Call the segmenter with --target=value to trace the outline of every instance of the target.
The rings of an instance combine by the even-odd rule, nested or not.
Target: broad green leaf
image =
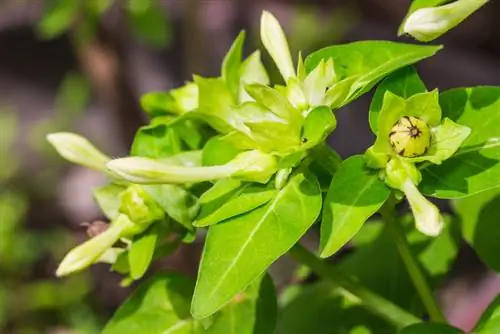
[[[111,183],[107,185],[94,189],[93,194],[95,200],[105,215],[108,219],[113,220],[117,218],[119,214],[120,202],[120,195],[127,187]]]
[[[198,213],[199,207],[197,198],[188,191],[182,187],[177,185],[163,184],[161,185],[146,185],[142,186],[145,192],[149,194],[156,202],[167,214],[169,216],[189,230],[193,230],[192,222]]]
[[[313,53],[306,58],[305,65],[308,72],[312,71],[320,62],[323,58],[326,60],[332,58],[335,65],[335,70],[339,69],[338,76],[342,79],[356,77],[351,86],[350,92],[342,103],[338,103],[338,108],[355,99],[368,91],[381,79],[392,72],[398,69],[414,63],[431,56],[441,49],[441,46],[427,46],[415,45],[385,41],[363,41],[348,44],[331,46],[320,50]]]
[[[157,222],[157,223],[152,226],[137,238],[134,239],[132,244],[128,252],[128,258],[130,271],[130,275],[132,279],[136,280],[142,277],[146,272],[149,266],[152,261],[155,249],[158,239],[158,235],[157,230],[155,225],[157,224],[161,224],[161,222]]]
[[[398,253],[390,231],[382,226],[375,228],[371,225],[384,223],[372,222],[365,225],[353,241],[354,246],[361,245],[338,264],[339,269],[359,280],[360,283],[400,306],[419,316],[424,314],[425,310]],[[445,216],[445,227],[438,237],[428,237],[415,229],[413,219],[409,214],[401,219],[411,251],[418,261],[431,286],[436,287],[449,271],[456,257],[460,243],[460,235],[457,222]],[[369,233],[372,241],[368,244],[365,228]],[[358,244],[360,237],[363,242]]]
[[[158,124],[156,125],[149,125],[141,127],[138,131],[132,144],[131,151],[131,155],[152,158],[159,158],[171,156],[181,151],[181,142],[179,137],[173,128],[163,124]]]
[[[193,224],[198,227],[208,226],[213,225],[235,216],[248,212],[265,204],[271,200],[277,193],[276,189],[266,189],[266,187],[260,186],[249,186],[240,191],[236,192],[232,197],[232,198],[218,206],[214,211],[204,215],[203,205],[201,210],[201,214]]]
[[[245,39],[245,32],[241,31],[233,43],[230,49],[224,58],[222,66],[222,77],[225,81],[230,91],[233,96],[235,102],[239,101],[240,77],[240,68],[242,60],[242,54],[243,46]]]
[[[199,200],[200,204],[207,204],[211,202],[216,201],[224,197],[238,189],[242,185],[241,181],[230,178],[226,179],[217,180],[212,187],[202,194]]]
[[[81,5],[80,1],[76,0],[54,0],[46,2],[46,6],[42,17],[37,26],[37,31],[39,36],[44,39],[53,39],[65,32],[73,23],[80,9]]]
[[[426,92],[427,90],[425,85],[420,78],[414,67],[408,66],[391,74],[380,83],[375,92],[370,105],[369,116],[369,122],[372,132],[376,134],[378,129],[378,117],[382,108],[384,96],[386,91],[389,91],[395,95],[406,99],[418,93]]]
[[[321,227],[321,237],[320,241],[321,257],[328,257],[334,254],[352,238],[361,228],[368,218],[378,211],[390,194],[390,190],[379,178],[377,173],[367,168],[363,156],[358,155],[349,158],[341,164],[339,169],[334,176],[324,203]]]
[[[203,148],[202,153],[202,163],[204,166],[221,165],[226,164],[237,156],[241,151],[237,148],[230,142],[229,142],[225,136],[215,136],[208,140]]]
[[[498,255],[500,251],[500,243],[498,239],[498,233],[500,233],[500,227],[498,223],[498,210],[500,203],[500,187],[488,190],[472,196],[455,200],[453,204],[456,212],[461,220],[462,233],[465,239],[475,250],[479,256],[489,267],[497,272],[500,272],[500,259]]]
[[[450,119],[458,124],[469,127],[472,131],[470,135],[463,143],[460,149],[450,158],[440,165],[424,164],[421,168],[422,176],[421,191],[427,195],[439,198],[458,198],[468,196],[500,186],[500,129],[498,125],[500,121],[500,87],[484,87],[454,89],[441,94],[440,100],[443,116]]]
[[[417,323],[419,324],[414,324],[400,330],[397,334],[463,334],[463,332],[458,329],[445,324],[433,323]]]
[[[483,334],[494,334],[500,331],[500,296],[497,296],[490,304],[487,309],[483,313],[474,330],[474,333]]]
[[[318,216],[321,206],[321,194],[317,180],[311,173],[299,170],[269,203],[247,213],[228,220],[221,224],[212,225],[209,229],[201,262],[191,311],[194,317],[201,318],[211,315],[224,305],[258,277],[276,260],[293,246],[314,222]]]
[[[263,279],[259,279],[253,283],[244,291],[239,294],[217,313],[213,317],[211,326],[206,330],[206,334],[275,334],[277,315],[277,306],[276,293],[272,279],[269,275],[264,275]]]
[[[128,8],[131,9],[127,12],[130,25],[135,36],[142,40],[150,46],[158,48],[165,47],[169,42],[171,38],[170,23],[164,9],[161,6],[151,3],[149,5],[139,9],[140,10],[133,10],[133,6]]]
[[[103,330],[102,334],[119,334],[123,333],[132,334],[164,334],[168,333],[177,334],[189,334],[202,333],[200,324],[191,318],[189,312],[189,305],[194,286],[193,282],[189,279],[177,274],[161,274],[141,284],[119,308]]]
[[[301,134],[301,141],[305,147],[312,147],[324,141],[329,134],[336,128],[337,122],[335,117],[331,109],[324,106],[313,108],[305,118]]]
[[[279,326],[279,333],[296,334],[312,333],[317,334],[378,334],[382,333],[387,334],[391,334],[396,333],[396,329],[368,311],[353,303],[345,299],[341,294],[337,288],[327,281],[321,281],[312,284],[296,285],[292,285],[286,288],[280,297],[281,315]]]

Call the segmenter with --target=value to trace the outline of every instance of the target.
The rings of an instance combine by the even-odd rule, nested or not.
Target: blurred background
[[[260,46],[258,30],[261,10],[269,10],[279,18],[287,32],[294,56],[301,49],[306,55],[312,50],[332,44],[367,39],[396,40],[397,29],[409,6],[410,0],[83,0],[0,0],[0,334],[57,333],[97,333],[130,290],[119,286],[120,277],[101,265],[69,278],[55,280],[54,273],[58,262],[71,247],[86,238],[85,231],[79,224],[102,218],[91,197],[91,189],[105,181],[100,174],[67,163],[58,157],[44,139],[49,131],[73,131],[83,134],[110,156],[126,155],[136,129],[147,121],[139,106],[139,98],[145,92],[171,89],[190,79],[192,73],[208,76],[218,76],[222,58],[241,28],[247,30],[246,54]],[[500,32],[498,20],[500,2],[494,1],[439,41],[447,46],[438,55],[419,64],[418,68],[429,89],[437,87],[442,91],[452,87],[480,85],[500,85]],[[449,318],[456,326],[469,329],[487,304],[500,290],[500,278],[487,271],[468,247],[464,243],[452,272],[441,290],[440,297]],[[346,108],[352,111],[338,113],[340,125],[330,140],[342,156],[363,152],[373,140],[367,124],[367,114],[370,98],[369,94]],[[194,276],[202,242],[182,249],[158,267],[175,268]],[[290,267],[286,261],[273,269],[278,281]],[[309,237],[313,243],[316,237],[313,232]],[[271,60],[265,55],[266,65]]]

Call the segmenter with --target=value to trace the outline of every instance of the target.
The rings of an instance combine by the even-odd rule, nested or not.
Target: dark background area
[[[57,280],[53,276],[58,262],[67,250],[86,237],[80,223],[100,219],[101,215],[92,199],[91,188],[105,182],[101,175],[65,162],[55,155],[44,139],[46,132],[67,130],[83,134],[110,156],[126,155],[136,129],[147,120],[139,108],[139,98],[145,92],[171,89],[190,79],[191,73],[218,76],[222,58],[241,28],[247,30],[246,54],[259,47],[259,18],[263,9],[273,12],[287,31],[293,54],[301,50],[306,54],[315,49],[332,44],[369,39],[382,39],[412,42],[407,38],[396,38],[397,29],[411,1],[395,0],[161,0],[162,8],[169,17],[167,46],[152,48],[133,35],[119,1],[102,17],[96,34],[84,48],[75,47],[72,30],[52,40],[41,39],[35,28],[43,15],[44,0],[0,0],[0,113],[16,116],[17,124],[15,128],[1,117],[0,132],[16,131],[13,147],[0,147],[6,154],[0,156],[0,170],[15,169],[8,181],[1,181],[0,190],[12,194],[10,205],[0,205],[0,333],[96,333],[130,291],[119,286],[120,277],[102,264],[74,277]],[[429,89],[438,88],[443,91],[457,86],[500,85],[500,1],[492,1],[463,24],[436,42],[446,47],[434,57],[419,64],[418,68]],[[439,295],[452,324],[468,330],[490,299],[500,291],[500,278],[484,269],[470,249],[464,245],[453,271]],[[374,138],[368,128],[367,115],[370,98],[370,93],[338,113],[340,125],[329,140],[343,157],[365,151]],[[57,110],[61,84],[71,72],[80,73],[90,85],[90,103],[82,110],[65,116],[65,110]],[[184,248],[156,268],[174,268],[195,276],[201,241]],[[286,276],[289,264],[284,260],[273,269],[277,281]],[[2,228],[3,219],[18,215],[14,228]],[[312,232],[308,239],[315,241],[316,235]],[[271,64],[266,54],[266,64]]]

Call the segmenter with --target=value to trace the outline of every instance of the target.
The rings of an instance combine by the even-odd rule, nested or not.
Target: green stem
[[[418,294],[432,321],[436,322],[447,323],[446,319],[443,314],[423,273],[412,253],[407,242],[404,231],[397,219],[397,214],[395,210],[395,203],[390,200],[382,207],[381,212],[383,220],[386,223],[394,241],[397,249],[415,287]]]
[[[322,260],[297,243],[290,251],[290,255],[299,262],[309,267],[319,275],[335,284],[340,290],[343,295],[351,301],[356,303],[398,327],[399,328],[405,327],[411,324],[420,322],[421,320],[412,314],[373,292],[349,277],[345,276],[339,271],[324,260]]]

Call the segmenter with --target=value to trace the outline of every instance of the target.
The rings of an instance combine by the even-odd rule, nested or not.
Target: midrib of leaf
[[[420,57],[416,57],[413,53],[408,55],[404,55],[400,57],[393,58],[390,60],[377,67],[363,76],[358,80],[358,83],[361,83],[361,86],[369,84],[373,79],[374,73],[382,72],[384,73],[388,71],[389,69],[393,68],[395,63],[407,62],[416,58],[422,58]],[[394,53],[387,51],[390,58]],[[436,48],[436,50],[433,50],[433,53],[437,52],[440,49]]]
[[[161,334],[173,334],[178,330],[186,326],[186,325],[190,325],[192,321],[191,319],[187,320],[182,320],[178,321],[175,325],[169,328]]]
[[[244,252],[261,226],[270,214],[273,212],[276,205],[281,198],[285,193],[287,191],[281,191],[276,197],[274,201],[270,204],[269,208],[262,217],[252,230],[249,236],[240,249],[240,250],[233,259],[228,267],[215,286],[212,290],[207,300],[209,300],[214,296],[229,274],[236,265]]]
[[[372,178],[372,180],[366,184],[355,198],[352,205],[349,205],[348,210],[347,208],[346,213],[340,221],[341,225],[345,225],[344,224],[346,220],[346,217],[349,217],[352,211],[358,202],[361,197],[366,191],[376,180],[375,178]],[[325,246],[326,249],[326,246],[330,245],[331,242],[327,242],[327,244]]]

